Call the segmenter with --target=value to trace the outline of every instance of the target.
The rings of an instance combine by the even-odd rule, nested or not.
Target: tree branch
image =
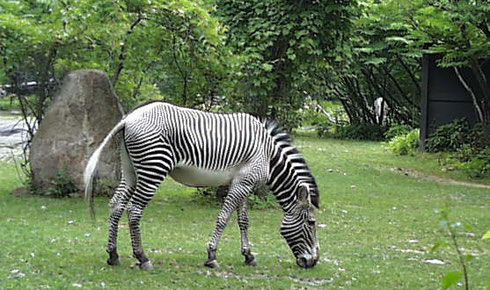
[[[458,68],[454,66],[454,70],[460,82],[463,86],[468,92],[471,96],[473,101],[473,103],[478,115],[479,121],[483,123],[484,119],[483,113],[478,102],[477,98],[475,94],[471,88],[464,79],[461,74]]]
[[[119,62],[117,66],[116,71],[114,74],[111,82],[113,87],[115,87],[118,80],[122,71],[124,68],[124,61],[126,60],[127,54],[127,46],[126,44],[129,37],[134,31],[134,30],[138,24],[147,19],[147,18],[142,16],[140,12],[137,19],[131,24],[131,25],[129,29],[126,33],[126,38],[123,43],[121,47],[118,59],[119,59]]]

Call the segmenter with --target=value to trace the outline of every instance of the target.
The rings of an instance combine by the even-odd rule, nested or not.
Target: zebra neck
[[[295,147],[291,146],[287,148],[278,148],[278,149],[270,160],[269,171],[269,176],[267,184],[274,195],[280,204],[283,210],[287,212],[291,210],[296,203],[297,197],[295,193],[300,183],[302,174],[303,176],[306,168],[309,173],[303,158]]]

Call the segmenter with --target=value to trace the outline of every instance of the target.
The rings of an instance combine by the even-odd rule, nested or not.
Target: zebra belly
[[[196,187],[217,186],[230,184],[233,178],[238,171],[238,169],[234,168],[226,170],[212,170],[185,165],[177,165],[169,175],[176,181],[182,184],[189,186]]]

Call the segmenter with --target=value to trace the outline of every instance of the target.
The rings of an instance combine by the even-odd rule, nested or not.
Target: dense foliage
[[[40,103],[45,104],[42,95],[46,84],[59,81],[69,70],[84,68],[96,68],[108,73],[116,89],[128,108],[144,99],[164,97],[177,103],[190,106],[204,102],[204,96],[210,99],[222,94],[219,83],[230,74],[223,61],[228,61],[226,50],[222,46],[222,27],[209,13],[204,3],[183,1],[101,1],[85,0],[83,1],[8,1],[0,6],[0,30],[2,66],[1,81],[13,84],[19,92],[27,81],[36,81],[40,86],[35,93],[40,96]],[[53,92],[47,92],[47,97],[51,97]]]
[[[420,117],[421,63],[423,54],[439,54],[439,66],[453,69],[472,98],[479,122],[490,123],[490,85],[482,70],[484,59],[490,55],[490,6],[486,1],[406,0],[308,0],[297,2],[285,0],[253,0],[249,1],[227,0],[78,0],[5,0],[0,2],[0,85],[7,85],[26,117],[34,117],[27,131],[32,136],[64,75],[73,69],[94,68],[107,72],[126,110],[148,99],[163,99],[185,106],[217,111],[242,111],[279,119],[287,129],[297,128],[308,118],[318,113],[311,124],[317,127],[320,135],[334,135],[341,138],[380,140],[394,124],[417,128]],[[343,113],[337,114],[321,105],[327,101],[341,105]],[[471,75],[461,72],[464,67]]]
[[[423,0],[410,1],[392,0],[359,2],[354,0],[302,1],[298,3],[284,0],[248,1],[224,0],[184,0],[162,1],[124,0],[108,1],[83,0],[79,1],[57,0],[29,1],[8,0],[0,2],[0,83],[13,85],[17,94],[22,95],[26,82],[37,82],[36,101],[25,106],[40,120],[58,82],[66,72],[79,68],[96,68],[107,72],[127,109],[147,99],[161,98],[183,105],[209,109],[243,111],[280,118],[288,128],[298,127],[301,120],[300,110],[306,101],[332,99],[340,101],[352,124],[406,124],[414,127],[418,124],[421,71],[421,58],[424,53],[438,53],[441,57],[439,65],[454,69],[473,98],[475,109],[481,122],[488,122],[490,92],[488,82],[481,69],[481,59],[487,57],[490,51],[489,6],[484,0],[470,1]],[[477,82],[470,82],[459,73],[462,67],[469,68]],[[378,98],[380,103],[376,109],[374,103]]]
[[[352,23],[351,19],[356,12],[357,4],[352,0],[326,0],[322,1],[310,0],[297,2],[285,0],[256,0],[250,1],[218,0],[216,13],[223,24],[228,27],[226,42],[236,54],[241,56],[244,62],[240,72],[239,83],[237,89],[238,94],[230,101],[237,109],[265,116],[270,116],[280,119],[287,127],[298,127],[300,119],[297,112],[304,104],[306,98],[317,97],[323,93],[317,91],[320,80],[318,74],[324,72],[327,63],[335,58],[331,52],[349,39]]]
[[[476,177],[480,177],[490,173],[490,125],[478,124],[472,127],[468,123],[465,119],[459,119],[449,124],[441,126],[426,140],[426,150],[430,152],[448,152],[443,161],[446,168],[455,169],[461,169],[465,171],[470,175]]]
[[[387,148],[392,152],[399,155],[410,155],[414,154],[417,150],[419,146],[419,136],[420,132],[417,128],[407,133],[395,136],[387,143]]]

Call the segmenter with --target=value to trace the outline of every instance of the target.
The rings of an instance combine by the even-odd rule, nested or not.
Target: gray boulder
[[[60,171],[71,176],[79,191],[83,189],[83,172],[89,157],[108,133],[123,116],[122,108],[106,74],[96,70],[80,70],[70,73],[65,77],[61,88],[47,112],[38,130],[33,139],[30,151],[30,159],[33,172],[33,181],[36,188],[47,189]],[[119,156],[116,144],[112,144],[103,154],[103,158],[99,164],[99,178],[113,181],[118,179],[119,166]]]

